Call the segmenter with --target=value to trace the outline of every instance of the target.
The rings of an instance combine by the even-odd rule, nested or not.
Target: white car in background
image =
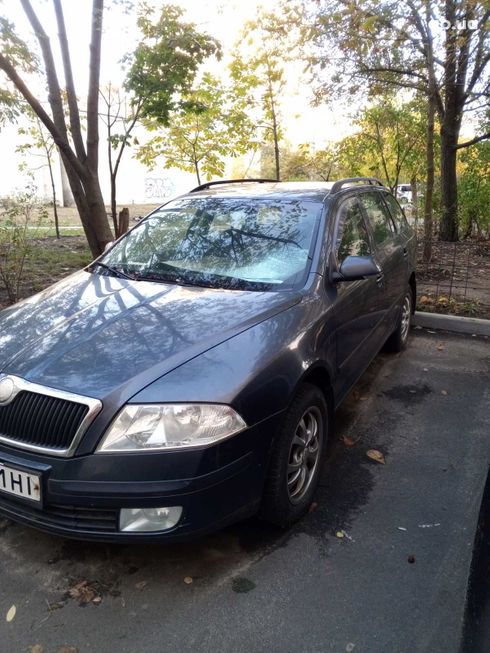
[[[401,205],[412,204],[412,192],[410,184],[398,184],[396,190],[396,196]]]

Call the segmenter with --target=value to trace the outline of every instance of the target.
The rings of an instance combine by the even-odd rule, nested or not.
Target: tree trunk
[[[415,223],[415,227],[417,228],[418,220],[418,188],[416,176],[414,175],[411,179],[410,184],[411,188],[412,206],[411,213]]]
[[[50,153],[46,148],[47,161],[51,185],[53,205],[54,218],[55,224],[56,238],[60,240],[59,220],[57,208],[57,203],[56,190],[53,172],[51,156],[52,156],[52,149]]]
[[[433,230],[432,209],[434,182],[434,130],[435,108],[435,99],[434,94],[430,94],[428,98],[428,112],[426,134],[426,190],[424,204],[424,245],[423,258],[426,263],[430,262],[432,253],[432,242]]]
[[[116,175],[111,171],[110,177],[111,203],[111,213],[113,222],[114,230],[114,234],[116,238],[120,235],[120,223],[118,220],[117,210],[116,195]]]
[[[200,175],[199,166],[197,161],[194,161],[194,163],[195,171],[198,183],[198,185],[201,185],[201,179]]]
[[[274,144],[275,166],[276,178],[279,182],[280,178],[280,166],[278,138],[276,121],[274,117],[274,125],[273,132]]]
[[[463,236],[463,239],[471,238],[473,230],[473,224],[475,221],[474,215],[474,211],[470,209],[468,217],[468,223],[465,232]]]
[[[82,185],[80,179],[64,156],[63,161],[75,202],[90,249],[94,257],[98,256],[103,252],[106,245],[114,239],[110,229],[105,206],[97,177],[93,178]]]
[[[440,221],[439,236],[440,240],[453,242],[458,240],[458,215],[457,192],[457,173],[456,169],[457,161],[457,133],[454,127],[443,124],[441,128],[441,183],[442,215]]]
[[[62,193],[62,207],[73,207],[75,204],[74,198],[70,186],[66,171],[60,154],[59,160],[60,162],[60,170]]]
[[[129,228],[129,209],[126,207],[119,212],[119,226],[118,231],[116,235],[117,238],[127,232]]]
[[[72,136],[78,146],[74,152],[69,141],[63,106],[62,95],[49,38],[37,16],[29,0],[21,0],[21,4],[37,38],[42,55],[52,119],[48,114],[37,97],[27,86],[14,65],[5,54],[0,52],[0,67],[6,74],[50,133],[61,153],[62,159],[92,254],[97,257],[104,251],[105,245],[113,239],[97,174],[99,134],[98,129],[98,103],[104,0],[93,0],[90,51],[89,76],[89,85],[87,97],[87,144],[86,153],[79,137],[80,123],[72,81],[71,68],[67,48],[64,20],[59,2],[54,2],[60,35],[60,43],[65,75],[68,85],[70,116]]]

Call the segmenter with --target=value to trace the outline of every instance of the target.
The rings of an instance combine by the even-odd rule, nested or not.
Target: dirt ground
[[[432,242],[432,255],[429,263],[425,262],[423,256],[424,242],[419,240],[418,249],[417,274],[418,282],[418,310],[490,319],[490,241],[463,240],[455,243],[449,243],[437,241]]]
[[[80,227],[80,220],[78,212],[75,207],[57,207],[58,214],[61,226],[70,227]],[[159,206],[161,203],[155,204],[134,204],[122,205],[117,207],[118,212],[126,205],[130,213],[130,218],[146,215]],[[54,225],[54,216],[52,206],[47,210],[51,221]],[[111,207],[107,206],[108,215]]]

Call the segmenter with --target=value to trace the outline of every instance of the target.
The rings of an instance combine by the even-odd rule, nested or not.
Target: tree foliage
[[[141,103],[141,118],[149,118],[163,126],[168,126],[170,113],[178,107],[182,96],[190,91],[201,64],[210,56],[221,57],[221,48],[219,42],[208,34],[199,31],[193,23],[183,20],[183,10],[175,5],[165,4],[158,14],[148,3],[143,3],[138,16],[137,23],[142,35],[142,40],[135,50],[126,60],[129,65],[129,69],[125,84],[126,88],[133,93],[134,103]]]
[[[289,36],[287,23],[277,14],[261,11],[255,20],[247,22],[243,28],[239,39],[235,47],[229,68],[237,96],[244,98],[256,122],[257,129],[262,131],[264,143],[272,143],[274,149],[275,179],[281,179],[280,160],[280,144],[284,136],[284,129],[282,125],[281,105],[287,80],[286,63],[292,59],[291,42]]]
[[[176,168],[196,174],[197,182],[201,183],[203,175],[209,178],[223,175],[225,168],[225,157],[238,155],[254,147],[253,128],[241,104],[219,80],[206,72],[195,88],[182,96],[179,109],[172,112],[170,123],[166,129],[162,129],[160,120],[145,120],[147,130],[160,132],[139,149],[137,156],[147,166],[154,167],[159,157],[164,159],[164,168]]]
[[[440,226],[441,238],[452,241],[457,238],[457,211],[456,170],[458,150],[490,137],[490,132],[479,133],[475,138],[465,142],[458,142],[464,113],[470,111],[476,113],[487,106],[490,98],[490,32],[488,28],[490,9],[487,0],[447,0],[443,3],[432,0],[409,0],[405,2],[392,2],[388,0],[365,0],[361,3],[350,0],[322,0],[313,6],[308,19],[308,38],[314,42],[313,60],[321,94],[331,92],[341,81],[344,89],[351,93],[367,87],[371,94],[387,88],[406,88],[425,95],[430,106],[434,107],[439,119],[441,140],[441,183],[443,210]]]
[[[423,173],[425,156],[425,117],[421,114],[416,102],[400,103],[392,98],[386,96],[361,112],[356,121],[358,133],[350,137],[347,152],[350,156],[350,164],[357,175],[363,173],[379,177],[385,181],[396,194],[396,186],[402,178],[408,180]]]
[[[490,141],[479,143],[463,152],[460,158],[461,171],[459,181],[460,205],[460,218],[464,236],[468,237],[472,235],[482,236],[490,232]]]

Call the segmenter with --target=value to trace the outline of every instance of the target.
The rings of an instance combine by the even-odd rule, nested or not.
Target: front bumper
[[[79,539],[111,542],[124,541],[173,541],[199,536],[251,515],[257,511],[262,494],[272,437],[277,427],[279,417],[275,416],[215,446],[198,451],[105,455],[93,454],[66,459],[42,456],[0,445],[0,463],[40,473],[41,478],[42,500],[40,504],[0,492],[0,514],[12,519],[49,532]],[[120,532],[119,527],[119,512],[121,508],[144,508],[182,505],[183,511],[179,523],[170,530],[153,532]]]

